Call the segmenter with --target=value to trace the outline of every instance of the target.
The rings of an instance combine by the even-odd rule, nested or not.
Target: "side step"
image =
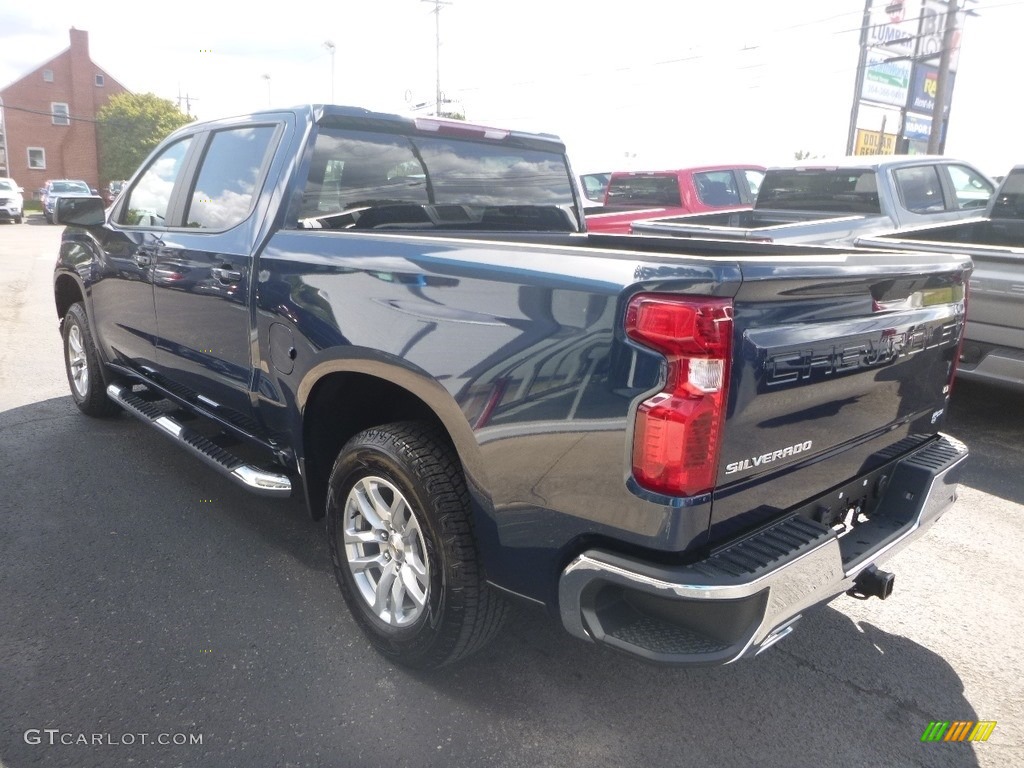
[[[168,416],[152,403],[137,396],[128,388],[115,384],[107,386],[107,395],[129,413],[171,438],[181,446],[225,476],[247,490],[258,495],[281,498],[290,496],[292,488],[290,478],[285,475],[271,473],[248,464],[197,432],[184,426]]]

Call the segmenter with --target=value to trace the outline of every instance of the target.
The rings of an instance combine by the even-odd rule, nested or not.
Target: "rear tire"
[[[75,303],[68,310],[62,324],[62,331],[64,346],[64,361],[72,396],[78,408],[87,415],[95,417],[110,417],[120,412],[120,407],[107,397],[99,355],[95,346],[84,307],[81,303]]]
[[[327,527],[335,574],[343,596],[356,621],[377,650],[392,661],[414,668],[429,669],[453,663],[480,649],[501,627],[507,607],[502,597],[486,584],[473,536],[469,496],[459,463],[441,430],[419,423],[401,422],[368,429],[354,436],[341,450],[330,477],[327,504]]]

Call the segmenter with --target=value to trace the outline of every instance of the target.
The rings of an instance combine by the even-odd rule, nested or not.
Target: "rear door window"
[[[699,199],[705,206],[733,206],[741,204],[741,195],[733,172],[728,170],[694,173],[694,181]]]
[[[904,207],[909,211],[920,214],[939,213],[946,211],[946,206],[942,191],[942,187],[937,168],[931,165],[925,165],[906,168],[898,168],[893,171],[899,196]]]
[[[236,225],[248,217],[261,182],[264,168],[275,130],[274,126],[246,126],[215,132],[208,145],[189,204],[185,220],[186,226],[201,229],[224,230]]]

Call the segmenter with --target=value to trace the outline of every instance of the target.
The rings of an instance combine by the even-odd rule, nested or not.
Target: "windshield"
[[[79,192],[90,193],[89,187],[82,182],[70,181],[65,182],[54,182],[51,186],[50,193],[58,193]]]
[[[768,170],[758,192],[756,208],[787,210],[811,210],[865,214],[880,214],[881,210],[877,191],[876,172],[872,169],[838,169]]]
[[[15,191],[15,185],[8,180],[4,179],[0,179],[0,190],[11,191]]]
[[[300,226],[312,228],[413,228],[518,229],[548,231],[577,231],[572,183],[563,154],[494,143],[439,137],[407,136],[323,127],[317,139],[300,212]]]

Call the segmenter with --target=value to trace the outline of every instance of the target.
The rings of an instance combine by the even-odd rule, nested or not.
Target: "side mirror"
[[[106,219],[104,201],[99,197],[62,198],[57,199],[54,214],[54,223],[85,227],[98,226],[104,224]]]

